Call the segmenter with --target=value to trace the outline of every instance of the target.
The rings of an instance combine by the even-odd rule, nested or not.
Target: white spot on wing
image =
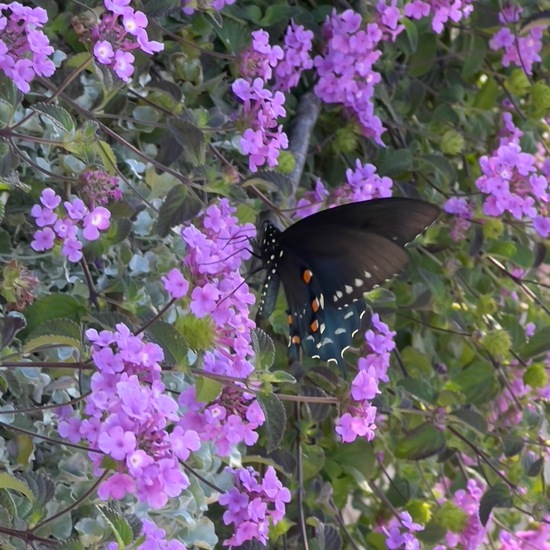
[[[345,285],[345,291],[347,294],[351,294],[353,291],[353,287],[349,285]]]

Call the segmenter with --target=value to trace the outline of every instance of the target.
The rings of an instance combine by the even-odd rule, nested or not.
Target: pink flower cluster
[[[362,437],[370,442],[375,436],[374,432],[376,428],[375,422],[377,409],[369,403],[379,392],[378,385],[380,381],[388,382],[387,370],[390,363],[390,353],[395,347],[395,331],[390,331],[388,326],[381,321],[378,314],[373,314],[371,321],[371,327],[365,334],[368,351],[367,356],[358,360],[358,373],[352,382],[350,395],[353,401],[348,407],[347,411],[338,419],[335,430],[346,443],[353,442],[358,437]]]
[[[420,19],[433,13],[432,28],[438,34],[442,32],[445,24],[450,20],[457,23],[466,18],[471,14],[474,8],[473,4],[474,0],[414,0],[403,7],[406,16],[412,19]]]
[[[122,499],[128,494],[136,495],[139,500],[154,508],[162,508],[170,497],[177,497],[189,484],[188,477],[180,470],[179,461],[187,460],[191,451],[196,451],[201,447],[197,433],[174,425],[179,419],[177,402],[165,390],[161,377],[161,369],[159,362],[163,360],[163,351],[157,344],[144,342],[142,336],[134,336],[125,325],[120,322],[114,332],[105,330],[98,333],[94,328],[85,332],[92,345],[91,357],[97,370],[92,376],[90,384],[91,392],[86,398],[83,413],[73,414],[72,408],[62,414],[58,428],[59,434],[75,444],[85,439],[91,449],[89,453],[96,475],[102,475],[105,466],[104,455],[116,462],[115,472],[99,486],[98,494],[101,499]]]
[[[275,88],[287,92],[298,84],[300,78],[303,71],[313,68],[313,61],[310,55],[312,47],[313,33],[302,26],[297,25],[292,20],[284,37],[283,57],[275,67],[276,81]]]
[[[378,46],[385,36],[377,23],[369,23],[365,26],[360,15],[351,9],[339,14],[335,12],[327,18],[323,28],[326,43],[324,54],[315,57],[314,62],[319,78],[314,90],[317,96],[327,103],[340,103],[355,114],[366,136],[371,137],[382,146],[381,137],[384,131],[380,118],[374,114],[373,94],[375,85],[381,80],[381,75],[372,68],[382,54]]]
[[[119,188],[118,179],[116,176],[112,176],[103,170],[87,170],[82,173],[82,178],[83,184],[81,188],[81,193],[87,200],[88,204],[92,205],[104,205],[111,201],[117,201],[122,199],[122,193]]]
[[[36,75],[47,77],[52,76],[55,71],[54,63],[48,58],[54,51],[50,44],[47,36],[40,29],[47,21],[47,12],[42,8],[33,8],[24,6],[18,2],[0,3],[0,68],[15,84],[20,91],[27,93],[30,89],[30,83]],[[11,13],[7,14],[8,9]]]
[[[387,176],[382,177],[376,173],[377,169],[374,165],[367,163],[362,165],[360,160],[356,159],[356,170],[350,168],[346,170],[346,178],[348,186],[343,188],[344,192],[347,196],[345,202],[353,202],[369,200],[377,198],[386,198],[392,196],[392,191],[393,181]]]
[[[202,219],[202,231],[191,224],[182,230],[182,236],[189,249],[184,261],[191,274],[194,287],[191,294],[190,311],[198,318],[209,316],[215,325],[216,341],[216,350],[205,357],[204,368],[210,372],[244,379],[255,369],[248,359],[253,355],[250,332],[256,326],[250,318],[250,306],[255,302],[255,298],[239,271],[243,261],[250,258],[249,240],[255,236],[256,228],[251,224],[240,225],[234,214],[235,210],[225,198],[218,203],[210,206],[206,210]]]
[[[208,207],[202,219],[202,230],[192,225],[182,229],[182,236],[188,247],[188,252],[184,262],[192,277],[192,287],[190,306],[191,313],[199,318],[208,316],[213,321],[215,349],[204,354],[203,367],[206,371],[220,375],[241,378],[246,377],[255,369],[250,361],[254,353],[251,344],[251,331],[255,326],[250,317],[250,307],[256,300],[239,272],[242,262],[250,257],[249,240],[255,236],[256,230],[252,224],[239,225],[234,215],[235,211],[224,198],[219,204]],[[215,442],[218,453],[225,456],[230,453],[232,446],[244,441],[246,445],[253,445],[259,437],[255,431],[266,419],[253,395],[227,387],[208,405],[196,401],[195,387],[191,387],[180,396],[180,405],[188,411],[182,419],[181,426],[199,431],[201,439]],[[165,286],[169,281],[172,297],[179,297],[187,293],[188,288],[179,275],[172,275],[165,280]]]
[[[542,37],[544,29],[544,25],[532,28],[528,32],[525,36],[518,36],[516,31],[513,26],[518,20],[523,10],[522,6],[510,5],[501,12],[499,19],[502,24],[512,26],[512,28],[507,26],[500,29],[489,42],[490,49],[497,50],[504,49],[504,54],[502,60],[502,65],[506,67],[513,65],[521,68],[528,74],[532,73],[533,64],[541,61],[540,53],[542,49]]]
[[[424,527],[412,521],[411,515],[407,512],[403,512],[399,514],[399,518],[392,517],[387,527],[382,527],[382,531],[386,536],[386,547],[391,550],[405,549],[408,550],[418,550],[421,548],[420,543],[414,534],[416,531],[422,531]]]
[[[479,190],[488,195],[485,200],[483,207],[484,213],[489,216],[500,216],[508,211],[517,220],[527,219],[531,220],[536,231],[544,238],[550,236],[550,218],[547,205],[549,198],[547,191],[549,174],[543,173],[538,169],[535,156],[522,151],[519,142],[519,137],[523,134],[514,126],[510,112],[504,114],[505,131],[502,135],[498,149],[490,157],[485,155],[480,158],[480,165],[483,175],[477,179],[475,183]]]
[[[251,33],[252,39],[250,47],[241,54],[241,58],[240,67],[242,76],[249,81],[259,78],[265,82],[271,79],[273,75],[273,70],[284,57],[283,49],[279,45],[271,46],[269,43],[269,34],[263,30],[258,30]]]
[[[195,386],[191,386],[179,396],[179,404],[186,411],[181,420],[180,425],[183,429],[196,431],[202,441],[210,441],[214,443],[218,456],[229,456],[233,448],[241,442],[248,446],[254,445],[258,439],[257,429],[265,423],[265,416],[258,402],[253,394],[225,387],[217,398],[207,404],[201,403],[196,400]]]
[[[453,503],[460,509],[467,514],[467,520],[466,524],[460,533],[447,532],[446,537],[446,544],[434,547],[434,550],[446,550],[450,548],[454,548],[475,549],[484,547],[484,543],[487,544],[486,529],[481,523],[479,516],[479,508],[480,502],[484,489],[480,481],[471,478],[467,483],[466,489],[460,489],[454,494]]]
[[[271,167],[276,166],[280,150],[288,148],[288,138],[281,125],[277,125],[277,118],[286,116],[286,111],[284,107],[285,97],[281,91],[272,92],[265,87],[265,81],[258,77],[251,82],[243,79],[237,79],[232,86],[232,90],[243,102],[243,122],[247,128],[244,132],[240,142],[240,146],[243,153],[249,156],[249,168],[253,173],[266,163]]]
[[[31,246],[36,252],[46,251],[52,249],[57,239],[62,241],[62,253],[70,262],[79,262],[83,256],[81,251],[83,246],[82,242],[78,239],[78,232],[80,227],[83,238],[90,242],[99,239],[100,232],[109,229],[111,213],[105,207],[97,207],[90,211],[81,199],[74,198],[69,202],[65,200],[63,218],[59,214],[59,209],[61,202],[61,197],[57,195],[53,189],[47,188],[42,191],[40,199],[42,206],[37,204],[32,207],[31,212],[37,226],[43,228],[35,232]]]
[[[91,35],[94,56],[99,63],[111,67],[119,78],[128,83],[134,71],[133,65],[135,58],[131,51],[139,49],[148,54],[152,54],[164,50],[164,45],[159,42],[149,40],[146,29],[148,20],[145,14],[130,7],[130,0],[104,0],[105,7],[108,11],[103,15],[99,24],[92,28]]]
[[[550,550],[550,516],[547,514],[542,522],[530,525],[531,529],[520,531],[516,529],[513,533],[503,530],[499,534],[499,541],[500,543],[499,550],[526,550],[530,549],[545,550]]]
[[[444,211],[448,213],[456,216],[450,231],[450,235],[453,240],[459,241],[465,238],[467,232],[471,225],[471,221],[473,214],[472,208],[468,201],[465,197],[452,197],[446,201],[443,207]]]
[[[269,465],[263,479],[259,484],[259,473],[250,467],[238,469],[225,469],[234,475],[235,487],[219,497],[219,503],[228,508],[222,517],[226,525],[234,524],[235,531],[232,537],[224,542],[224,546],[241,546],[247,541],[255,539],[266,546],[268,539],[268,532],[270,525],[275,525],[285,516],[285,503],[290,502],[290,491],[281,484],[273,467]]]

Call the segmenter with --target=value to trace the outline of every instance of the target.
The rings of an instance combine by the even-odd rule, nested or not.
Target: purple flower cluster
[[[525,36],[518,36],[516,31],[513,26],[518,21],[523,9],[521,6],[510,5],[501,12],[499,19],[502,24],[512,26],[511,28],[507,26],[500,29],[489,42],[490,49],[497,50],[504,49],[504,54],[502,60],[502,65],[506,67],[513,65],[521,68],[528,74],[532,73],[533,64],[541,61],[540,53],[542,49],[542,38],[544,25],[531,28]]]
[[[345,202],[353,202],[369,200],[377,198],[386,198],[392,196],[392,189],[393,181],[387,176],[382,177],[376,173],[376,167],[368,163],[362,165],[360,160],[356,159],[356,170],[346,169],[346,178],[348,187],[343,188],[345,195]]]
[[[219,503],[228,508],[223,517],[225,525],[234,524],[235,531],[232,537],[224,542],[224,546],[240,546],[247,541],[256,539],[265,545],[267,544],[269,527],[274,526],[285,516],[285,503],[290,502],[290,491],[281,484],[273,467],[269,465],[263,479],[259,484],[259,473],[250,467],[238,469],[225,469],[234,475],[235,487],[219,497]]]
[[[310,55],[312,47],[313,33],[302,26],[298,25],[291,21],[285,36],[283,49],[284,55],[282,60],[275,67],[276,81],[275,88],[286,92],[297,85],[303,71],[313,68],[313,61]]]
[[[62,241],[62,253],[70,262],[79,262],[82,258],[82,243],[78,238],[78,232],[80,227],[82,236],[88,241],[99,240],[100,232],[109,229],[111,212],[103,207],[97,207],[90,211],[81,199],[74,198],[69,202],[65,200],[63,217],[60,217],[60,211],[61,197],[57,195],[53,189],[47,188],[42,191],[40,199],[42,206],[37,204],[32,207],[31,212],[37,226],[43,228],[35,232],[31,247],[38,252],[49,250],[53,248],[56,240]]]
[[[186,546],[177,540],[165,541],[166,531],[158,527],[149,519],[144,519],[142,522],[142,526],[141,535],[143,538],[142,542],[134,550],[186,550]],[[118,542],[112,542],[107,545],[107,550],[117,550],[121,547]]]
[[[251,330],[256,326],[250,318],[250,307],[256,300],[239,272],[242,262],[250,257],[249,240],[255,236],[256,230],[252,224],[239,225],[234,210],[224,198],[217,204],[207,208],[202,218],[202,230],[192,225],[182,229],[182,236],[189,249],[184,262],[191,275],[193,289],[191,293],[190,308],[192,314],[198,318],[209,317],[213,323],[215,349],[204,354],[203,361],[203,370],[222,376],[245,378],[254,370],[251,360],[254,352],[251,343]],[[251,446],[259,438],[255,431],[265,420],[264,414],[252,394],[227,387],[223,389],[218,397],[207,405],[196,401],[195,387],[191,387],[180,396],[180,405],[188,411],[183,417],[181,426],[199,431],[202,440],[214,441],[218,453],[225,456],[229,454],[233,446],[241,442]],[[180,274],[171,272],[164,282],[174,298],[185,295],[188,289]]]
[[[182,417],[180,425],[183,429],[196,431],[202,441],[213,441],[218,456],[228,456],[236,445],[243,442],[248,446],[254,445],[258,439],[257,428],[265,423],[265,416],[258,402],[253,394],[237,390],[230,387],[225,387],[217,398],[207,404],[201,403],[196,400],[195,386],[191,386],[179,396],[179,404],[186,412]]]
[[[447,532],[446,537],[446,544],[434,547],[434,550],[446,550],[450,548],[455,548],[474,549],[481,548],[488,542],[486,536],[486,529],[481,523],[479,516],[479,507],[481,498],[483,495],[484,489],[480,481],[471,478],[467,483],[466,489],[461,489],[456,492],[452,500],[457,507],[467,514],[467,521],[460,533]]]
[[[393,517],[387,527],[382,527],[382,531],[386,536],[386,547],[391,550],[420,550],[420,543],[414,534],[415,532],[424,530],[424,527],[412,521],[412,518],[408,512],[403,512],[399,514],[399,518]]]
[[[473,213],[472,208],[465,197],[452,197],[446,201],[443,208],[446,213],[455,215],[456,217],[450,230],[450,235],[453,240],[459,241],[465,238],[467,232],[471,225],[471,221]]]
[[[473,5],[474,0],[413,0],[404,7],[404,12],[406,16],[412,19],[420,19],[433,13],[432,28],[438,34],[442,32],[445,24],[450,20],[457,23],[466,18],[471,14],[474,8]]]
[[[81,188],[81,193],[86,199],[88,204],[92,206],[99,205],[104,205],[111,201],[117,201],[122,199],[122,193],[119,188],[118,179],[116,176],[112,176],[106,172],[101,170],[87,170],[82,173],[82,178],[83,184]]]
[[[258,77],[251,82],[243,79],[237,79],[232,86],[232,90],[243,102],[243,122],[246,128],[240,141],[240,146],[243,153],[249,156],[249,168],[253,173],[266,163],[271,167],[276,166],[280,150],[288,148],[288,138],[282,129],[282,125],[277,125],[277,118],[286,116],[286,111],[284,107],[285,97],[281,91],[272,92],[265,88],[265,81]]]
[[[300,219],[318,212],[322,207],[325,200],[329,195],[328,191],[324,186],[321,180],[319,179],[315,182],[315,186],[312,190],[305,192],[303,196],[298,201],[293,216],[296,219]]]
[[[18,2],[0,3],[0,68],[15,84],[20,91],[27,93],[30,89],[30,83],[36,75],[48,77],[52,76],[55,71],[54,63],[48,58],[54,51],[47,36],[40,29],[47,21],[47,12],[42,8],[33,8],[24,6]]]
[[[112,68],[119,78],[128,83],[134,71],[135,56],[130,52],[138,48],[149,55],[164,50],[164,45],[156,41],[150,41],[146,30],[148,20],[145,14],[130,7],[130,0],[103,0],[107,12],[102,15],[100,22],[91,29],[89,37],[93,46],[93,54],[97,61]]]
[[[538,168],[535,156],[522,151],[519,143],[520,131],[514,126],[510,113],[504,113],[505,131],[501,136],[500,145],[496,151],[490,157],[485,155],[480,158],[480,165],[483,175],[478,178],[475,183],[479,190],[488,195],[483,206],[484,213],[489,216],[500,216],[508,212],[517,220],[527,219],[531,220],[536,231],[544,238],[550,236],[550,216],[548,216],[548,175]]]
[[[273,70],[284,57],[283,49],[279,45],[271,46],[269,43],[269,34],[263,30],[258,30],[251,33],[252,39],[250,47],[241,54],[241,59],[240,68],[242,76],[249,81],[259,78],[265,82],[271,79],[273,75]]]
[[[339,14],[335,12],[327,18],[323,28],[326,42],[324,54],[315,57],[314,62],[319,78],[314,90],[317,96],[327,103],[337,103],[343,105],[355,114],[366,136],[371,137],[382,146],[381,136],[384,131],[379,117],[374,114],[373,94],[375,85],[381,80],[381,75],[372,68],[381,55],[379,44],[384,38],[384,34],[379,24],[373,22],[364,26],[360,15],[351,9]]]
[[[510,532],[503,530],[499,533],[499,541],[500,543],[499,550],[525,550],[529,549],[546,550],[550,550],[550,516],[546,515],[541,522],[530,525],[530,529],[521,531],[517,530]]]
[[[369,441],[375,437],[374,432],[376,428],[375,422],[377,409],[369,403],[379,392],[378,385],[380,381],[388,382],[387,370],[390,362],[390,353],[395,347],[395,331],[390,331],[388,326],[381,321],[378,314],[373,314],[371,321],[371,327],[365,334],[368,351],[367,356],[358,360],[358,374],[352,382],[350,394],[353,400],[344,414],[338,419],[335,430],[346,443],[352,442],[358,437],[362,437]]]
[[[75,444],[85,439],[91,450],[89,455],[94,466],[94,474],[101,475],[105,466],[104,455],[109,456],[116,464],[114,473],[98,487],[98,496],[103,499],[122,499],[128,494],[135,494],[138,500],[154,508],[162,508],[170,497],[177,497],[189,484],[189,480],[179,467],[179,461],[187,460],[191,452],[200,449],[200,441],[197,432],[174,425],[179,419],[177,402],[166,392],[161,377],[162,350],[157,344],[144,342],[142,336],[134,336],[125,325],[120,322],[114,332],[105,330],[98,333],[95,329],[90,329],[85,333],[92,344],[91,356],[97,371],[92,375],[90,384],[91,392],[86,398],[83,413],[71,415],[72,409],[62,415],[58,428],[59,434]],[[174,429],[169,430],[170,423]]]
[[[202,219],[202,231],[193,225],[186,227],[182,230],[182,236],[189,249],[184,261],[191,274],[193,281],[190,308],[192,313],[199,318],[209,316],[214,323],[216,338],[216,350],[206,355],[203,367],[210,372],[240,378],[248,376],[254,369],[248,358],[253,356],[250,332],[256,324],[250,319],[250,306],[255,302],[255,298],[239,271],[243,261],[250,258],[249,240],[255,236],[256,228],[251,224],[240,225],[234,214],[235,210],[225,198],[218,203],[210,206],[206,210]]]

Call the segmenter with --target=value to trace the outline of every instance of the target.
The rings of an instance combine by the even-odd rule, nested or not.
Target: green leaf
[[[82,351],[81,341],[79,339],[75,339],[65,336],[51,334],[47,335],[28,338],[23,348],[24,353],[28,354],[42,350],[50,349],[54,347],[70,347]]]
[[[196,216],[202,207],[201,202],[195,197],[190,195],[186,187],[181,183],[171,189],[159,210],[159,215],[156,227],[156,230],[160,237],[167,237],[171,228],[184,222]]]
[[[210,403],[214,401],[220,394],[224,386],[219,382],[203,376],[197,376],[195,382],[196,400],[205,403]]]
[[[490,364],[480,362],[471,365],[455,377],[448,385],[447,389],[453,390],[457,389],[465,395],[465,402],[477,405],[487,403],[492,400],[498,395],[500,388],[496,375],[495,370]]]
[[[34,502],[35,498],[34,494],[26,483],[10,474],[4,472],[0,474],[0,489],[4,489],[13,490],[17,491],[23,494],[29,501]]]
[[[493,508],[510,508],[513,504],[509,487],[503,483],[501,481],[487,490],[481,498],[479,508],[479,517],[483,526],[486,526]]]
[[[532,359],[547,353],[550,349],[550,327],[544,327],[543,329],[539,330],[522,346],[518,350],[518,354],[525,361]]]
[[[26,320],[24,316],[17,312],[11,312],[4,317],[0,318],[0,350],[4,349],[10,345],[18,332],[26,327]]]
[[[467,49],[464,53],[465,60],[462,66],[462,76],[465,78],[469,78],[478,72],[485,62],[485,57],[487,49],[485,40],[477,33],[471,33],[468,40]]]
[[[256,358],[256,364],[263,369],[269,369],[273,364],[275,357],[275,347],[273,341],[266,332],[257,327],[251,332],[252,345]]]
[[[453,417],[457,418],[477,431],[481,436],[485,436],[487,434],[488,428],[487,422],[483,416],[478,412],[474,410],[465,408],[456,411],[450,414],[449,417],[451,420]]]
[[[425,74],[431,70],[436,66],[436,62],[435,57],[437,53],[438,49],[436,37],[432,32],[421,34],[418,40],[418,47],[413,55],[411,56],[409,64],[409,74],[414,77],[419,77]]]
[[[164,362],[170,365],[176,365],[179,367],[183,367],[187,365],[187,345],[183,336],[178,332],[174,326],[161,320],[157,320],[146,329],[145,333],[149,339],[157,344],[163,349],[164,355]]]
[[[268,438],[266,449],[268,454],[278,449],[283,438],[286,428],[286,412],[282,403],[275,394],[266,394],[262,393],[257,395],[257,400],[263,411],[266,418],[265,427]]]
[[[125,517],[111,507],[103,506],[98,506],[98,510],[110,527],[118,543],[121,548],[127,548],[133,540],[133,533],[131,527]]]
[[[496,80],[492,77],[488,77],[477,94],[474,101],[474,107],[483,110],[490,110],[495,107],[497,101],[501,93],[502,93]]]
[[[63,108],[56,105],[41,103],[36,103],[32,105],[32,109],[39,113],[44,117],[51,121],[54,126],[63,133],[72,137],[77,129],[70,113]]]
[[[398,442],[395,451],[395,457],[410,460],[420,460],[440,453],[445,449],[446,441],[444,433],[429,423],[424,423],[413,430],[406,433],[405,438]]]
[[[53,320],[58,319],[67,319],[79,323],[82,316],[86,314],[87,310],[82,301],[72,296],[65,294],[53,294],[36,299],[34,303],[27,307],[23,312],[27,320],[27,327],[25,331],[26,334],[31,333],[40,326]]]
[[[186,161],[194,167],[201,166],[205,163],[206,142],[204,134],[197,126],[183,119],[169,118],[167,124],[168,128],[174,137],[177,143],[183,147],[183,155]]]

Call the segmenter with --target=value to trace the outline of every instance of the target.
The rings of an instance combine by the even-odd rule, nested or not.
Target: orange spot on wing
[[[302,276],[305,283],[308,284],[309,284],[313,276],[313,272],[310,270],[308,269],[304,270],[304,271]]]
[[[319,328],[319,324],[317,320],[314,320],[311,324],[310,326],[312,333],[316,333]]]

